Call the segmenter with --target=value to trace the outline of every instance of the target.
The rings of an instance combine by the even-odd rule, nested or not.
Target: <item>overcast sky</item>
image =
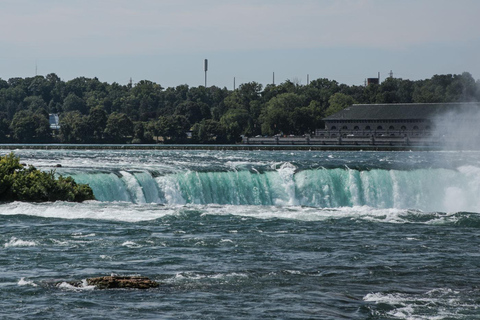
[[[436,74],[470,72],[476,80],[480,78],[480,0],[195,0],[0,0],[0,78],[25,77],[55,73],[66,81],[80,76],[97,77],[102,81],[126,84],[131,77],[135,83],[146,78],[167,87],[183,84],[194,86],[204,85],[203,60],[209,59],[208,84],[232,89],[235,76],[237,86],[241,83],[255,81],[265,85],[273,81],[273,71],[277,84],[289,79],[306,85],[307,73],[310,79],[327,78],[351,85],[362,85],[366,77],[375,77],[379,71],[383,80],[392,69],[394,77],[414,80],[429,78]]]

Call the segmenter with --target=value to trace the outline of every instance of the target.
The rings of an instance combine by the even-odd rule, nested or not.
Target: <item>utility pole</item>
[[[207,86],[207,79],[208,63],[208,59],[205,59],[204,62],[205,79],[205,89]]]

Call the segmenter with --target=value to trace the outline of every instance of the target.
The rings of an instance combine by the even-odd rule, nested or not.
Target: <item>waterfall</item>
[[[138,203],[191,204],[271,205],[297,205],[317,207],[337,207],[368,206],[375,208],[411,208],[434,211],[470,210],[479,212],[480,202],[477,196],[480,192],[480,168],[467,166],[456,169],[443,169],[389,170],[382,169],[366,170],[356,170],[347,168],[321,169],[309,169],[296,172],[294,166],[287,163],[274,167],[271,171],[260,172],[253,170],[225,171],[187,171],[162,175],[154,177],[149,171],[131,172],[127,170],[111,173],[72,173],[77,182],[90,184],[98,201],[124,201]]]

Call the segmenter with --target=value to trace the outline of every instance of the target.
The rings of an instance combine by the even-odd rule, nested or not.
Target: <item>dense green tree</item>
[[[241,135],[251,135],[253,131],[253,123],[251,118],[246,110],[242,109],[230,109],[224,114],[220,120],[220,124],[224,127],[226,133],[226,137],[228,141],[232,143],[236,142],[241,141]]]
[[[98,142],[102,141],[103,136],[107,123],[108,118],[107,114],[102,106],[98,106],[90,110],[87,121],[88,121],[89,132],[91,137],[91,142]]]
[[[267,103],[263,113],[262,114],[262,133],[269,135],[277,134],[281,133],[286,134],[294,133],[298,130],[294,122],[293,114],[296,108],[300,108],[304,106],[304,98],[294,93],[283,93],[273,98]]]
[[[83,115],[78,111],[71,111],[62,114],[60,120],[60,134],[62,142],[69,143],[87,143],[91,142],[92,129],[89,124],[88,117]]]
[[[65,99],[63,102],[63,111],[67,112],[72,111],[77,111],[83,114],[87,114],[87,106],[84,100],[78,96],[74,93],[70,93]]]
[[[73,94],[78,97],[83,98],[84,93],[88,91],[89,83],[89,79],[84,77],[78,77],[66,82],[65,85],[65,95]],[[72,111],[74,110],[70,110],[68,111]]]
[[[354,99],[353,98],[342,93],[334,93],[329,100],[329,106],[325,112],[325,116],[327,117],[348,107],[355,103]]]
[[[0,78],[0,90],[3,89],[7,89],[9,86],[8,82]]]
[[[204,144],[213,143],[224,143],[228,140],[226,140],[225,128],[221,124],[221,123],[212,119],[205,119],[195,124],[192,129],[192,138],[195,143],[200,143]]]
[[[29,96],[25,98],[23,102],[24,107],[30,110],[35,112],[36,110],[43,109],[45,110],[49,108],[48,107],[44,100],[39,96]]]
[[[151,119],[156,118],[156,111],[161,103],[163,99],[163,86],[147,80],[143,80],[139,82],[130,90],[130,95],[135,98],[130,99],[130,103],[135,105],[138,110],[138,118],[144,121]],[[125,110],[129,115],[132,113]]]
[[[105,134],[107,138],[110,142],[119,143],[124,143],[131,139],[134,133],[134,126],[131,120],[126,114],[122,113],[112,113],[108,118],[105,130]]]
[[[11,86],[10,87],[6,89],[2,89],[2,95],[6,102],[7,101],[12,101],[16,103],[21,103],[27,96],[27,94],[21,87]]]
[[[322,119],[324,116],[320,103],[316,101],[311,101],[308,106],[304,107],[295,108],[292,113],[293,133],[298,134],[310,134],[319,128],[323,127],[323,123]]]
[[[209,106],[203,102],[183,101],[185,102],[179,103],[175,109],[174,115],[182,115],[186,117],[187,121],[191,124],[197,123],[203,119],[207,119],[211,118]]]
[[[51,137],[51,132],[49,123],[48,118],[48,113],[46,117],[45,112],[34,112],[26,110],[23,110],[15,114],[10,126],[11,132],[13,133],[13,137],[16,141],[24,143],[33,142],[49,142]]]
[[[4,112],[0,112],[0,143],[3,143],[8,142],[9,128],[10,122],[9,122],[7,114]]]
[[[185,116],[181,115],[175,115],[171,116],[162,116],[158,118],[157,125],[157,130],[158,134],[162,136],[165,142],[184,142],[186,138],[186,132],[190,129],[190,125],[188,121]]]
[[[41,171],[32,166],[25,167],[18,161],[20,160],[12,153],[0,158],[0,201],[27,201],[34,202],[57,201],[74,201],[78,202],[95,199],[92,189],[88,185],[78,184],[70,177],[64,178],[62,175],[57,177],[54,171],[46,172]]]

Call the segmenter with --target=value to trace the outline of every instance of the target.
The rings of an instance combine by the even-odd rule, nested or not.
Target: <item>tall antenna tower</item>
[[[207,86],[207,79],[208,63],[208,59],[205,59],[204,62],[205,79],[205,89]]]
[[[392,78],[393,78],[393,72],[394,71],[390,70],[389,77]]]

